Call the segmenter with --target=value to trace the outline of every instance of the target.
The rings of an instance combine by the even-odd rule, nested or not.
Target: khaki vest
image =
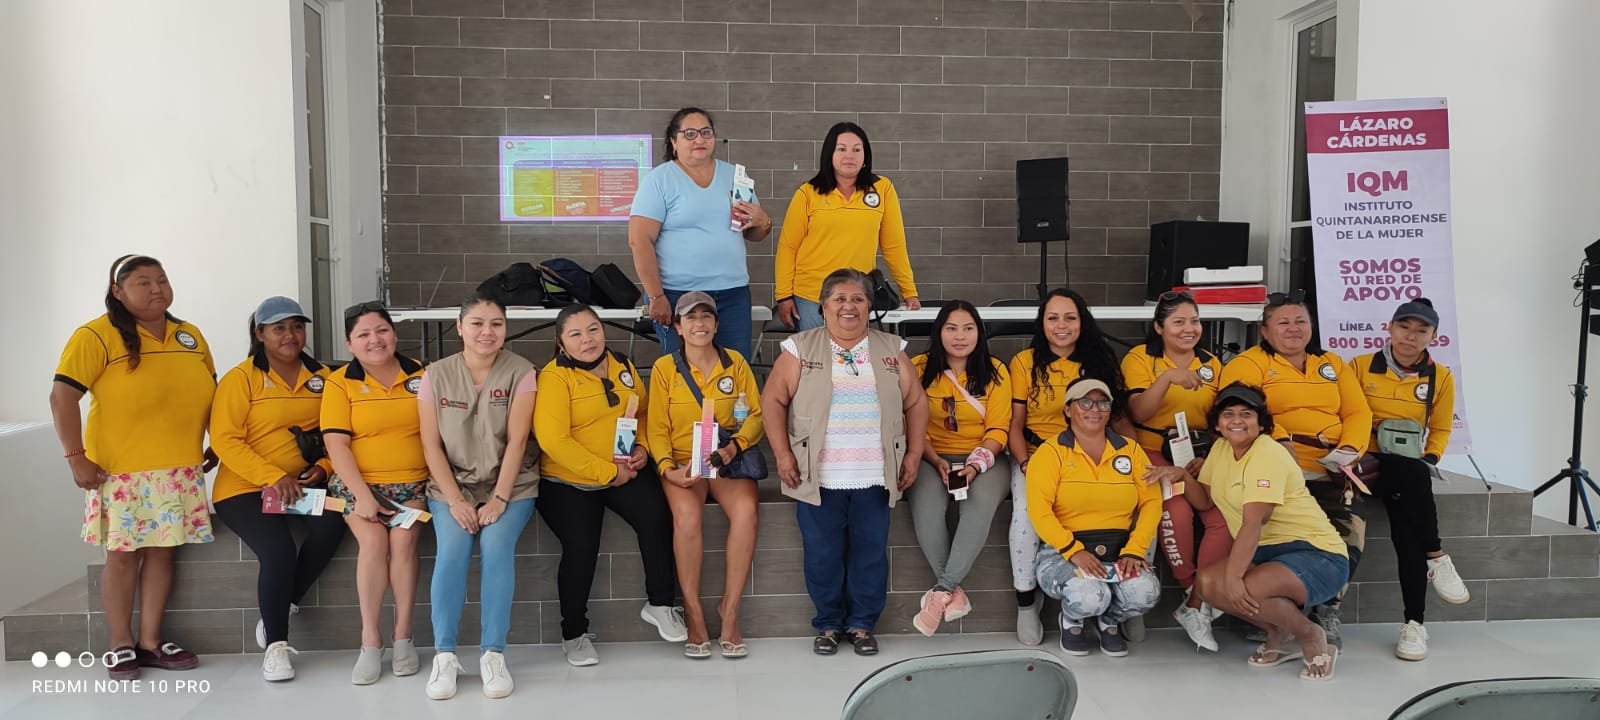
[[[826,433],[833,392],[831,339],[825,328],[818,328],[793,335],[799,354],[800,376],[795,395],[789,406],[789,443],[799,465],[800,485],[792,489],[780,483],[783,494],[808,504],[820,505],[819,456]],[[901,339],[896,335],[868,330],[868,346],[880,407],[880,435],[884,456],[884,482],[889,494],[889,506],[896,505],[901,495],[898,486],[898,473],[906,452],[906,442],[900,385],[900,372],[914,372],[910,366],[902,368],[899,363]]]
[[[516,385],[534,366],[528,360],[508,350],[502,350],[495,360],[480,392],[474,392],[472,379],[462,354],[458,353],[431,365],[426,373],[433,392],[436,418],[445,451],[462,494],[476,506],[491,499],[507,444],[510,409]],[[521,467],[509,498],[513,501],[536,497],[538,486],[537,460],[539,452],[536,440],[530,437]],[[436,482],[430,481],[427,488],[431,499],[446,501]]]

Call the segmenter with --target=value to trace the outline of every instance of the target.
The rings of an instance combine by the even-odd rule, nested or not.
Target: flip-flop
[[[745,643],[741,642],[736,643],[725,640],[719,641],[722,657],[730,659],[740,659],[748,656],[749,652]]]
[[[1337,660],[1339,653],[1339,648],[1331,644],[1327,644],[1327,651],[1322,654],[1302,661],[1305,667],[1300,673],[1301,680],[1323,682],[1333,680]],[[1327,669],[1325,674],[1318,676],[1314,676],[1307,674],[1313,667],[1320,667],[1325,665]]]
[[[709,641],[698,643],[688,642],[684,643],[684,656],[694,659],[702,659],[709,658],[711,654],[711,645]]]
[[[1251,667],[1263,668],[1274,667],[1304,657],[1303,651],[1298,643],[1292,643],[1279,648],[1269,649],[1263,642],[1247,660],[1247,664]],[[1275,659],[1267,660],[1263,657],[1269,653],[1277,655]]]

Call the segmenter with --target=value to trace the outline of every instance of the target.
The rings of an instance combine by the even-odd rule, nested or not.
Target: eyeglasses
[[[1112,409],[1113,401],[1108,399],[1098,400],[1092,398],[1084,397],[1072,401],[1072,404],[1082,411],[1086,411],[1097,410],[1101,412],[1108,412]]]
[[[1305,298],[1305,292],[1302,288],[1287,293],[1281,292],[1270,293],[1267,297],[1267,306],[1297,305],[1304,304]]]
[[[852,376],[860,377],[860,371],[857,365],[857,358],[852,351],[847,350],[837,351],[836,355],[845,366]]]
[[[371,312],[386,312],[386,306],[380,301],[368,301],[353,305],[346,309],[344,313],[344,318],[348,320],[359,317],[364,314]]]
[[[1193,297],[1189,292],[1179,291],[1174,290],[1161,293],[1158,297],[1158,302],[1171,302],[1180,301],[1194,302]]]
[[[609,406],[614,407],[618,406],[621,402],[620,398],[615,389],[615,385],[611,379],[607,378],[602,378],[602,387]]]
[[[958,426],[956,414],[957,405],[954,397],[947,397],[943,399],[943,409],[945,413],[944,426],[947,431],[954,432],[958,431]]]
[[[683,129],[678,132],[684,139],[692,141],[703,137],[709,140],[714,138],[715,134],[714,128],[710,127],[696,129]]]

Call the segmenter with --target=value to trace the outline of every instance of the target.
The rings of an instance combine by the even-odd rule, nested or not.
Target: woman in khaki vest
[[[533,513],[538,488],[535,467],[537,445],[529,441],[537,386],[535,365],[505,348],[506,315],[504,306],[490,295],[476,294],[463,303],[456,329],[464,344],[463,351],[435,363],[424,372],[418,398],[421,439],[429,470],[428,501],[436,537],[437,555],[431,583],[431,604],[436,653],[426,691],[431,699],[453,698],[460,666],[455,651],[474,539],[480,551],[480,675],[486,697],[503,699],[515,688],[504,659],[514,589],[516,543]]]
[[[865,275],[851,268],[832,272],[822,284],[824,327],[798,333],[784,342],[762,394],[764,415],[784,493],[798,500],[797,515],[804,548],[804,574],[808,591],[816,608],[814,653],[833,655],[844,632],[858,655],[876,655],[879,646],[872,632],[887,600],[889,510],[915,479],[924,444],[927,419],[926,401],[901,338],[867,328],[871,287]]]

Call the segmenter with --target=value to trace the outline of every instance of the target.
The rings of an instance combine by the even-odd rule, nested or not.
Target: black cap
[[[1240,402],[1259,412],[1266,408],[1266,399],[1262,391],[1257,388],[1245,384],[1234,383],[1221,390],[1213,403],[1219,408],[1224,405],[1226,401],[1233,400]]]
[[[1439,325],[1439,317],[1430,300],[1426,298],[1419,298],[1414,300],[1404,303],[1397,308],[1391,322],[1397,322],[1403,319],[1411,318],[1420,319],[1436,329]]]

